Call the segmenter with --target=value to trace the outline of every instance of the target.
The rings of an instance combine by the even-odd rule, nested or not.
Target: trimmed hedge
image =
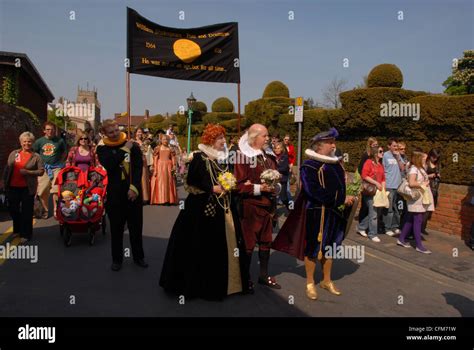
[[[234,106],[231,100],[226,97],[220,97],[213,102],[212,107],[212,112],[233,112],[234,110]]]
[[[279,81],[271,81],[265,88],[262,96],[263,98],[276,97],[284,97],[289,98],[290,96],[289,90],[288,88],[283,82]]]
[[[401,118],[381,117],[381,105],[390,102],[405,102],[417,96],[426,95],[426,93],[421,91],[414,91],[397,88],[390,88],[380,87],[378,88],[356,89],[341,93],[340,96],[342,107],[345,110],[349,117],[341,130],[348,137],[354,139],[366,138],[375,134],[381,135],[388,134],[395,136],[403,135],[407,129],[416,134],[411,136],[415,139],[424,139],[423,131],[414,130],[413,126],[419,124],[408,118]]]
[[[453,96],[437,95],[432,95],[428,96],[420,96],[407,101],[410,103],[420,103],[421,118],[418,123],[417,127],[424,135],[424,139],[434,141],[443,140],[474,141],[474,95]],[[412,130],[404,130],[403,135],[409,138]]]
[[[369,73],[367,82],[369,88],[378,87],[388,87],[401,88],[403,84],[403,76],[401,71],[396,65],[392,64],[381,64],[374,67]]]
[[[227,120],[236,119],[238,115],[236,114],[238,113],[230,113],[226,112],[222,113],[216,112],[210,112],[212,113],[208,113],[203,116],[202,121],[204,124],[213,123],[213,124],[220,123]]]
[[[471,166],[474,165],[474,141],[464,142],[445,142],[447,141],[435,142],[423,141],[407,139],[403,139],[407,145],[407,156],[409,157],[413,148],[418,147],[427,153],[433,148],[437,148],[442,152],[441,163],[441,177],[443,183],[447,183],[463,185],[474,185],[474,181],[471,172]],[[352,172],[356,170],[366,146],[366,140],[358,141],[337,141],[336,144],[341,151],[348,154],[348,161],[345,165],[346,170]],[[387,137],[376,136],[379,144],[384,146],[386,151]]]
[[[245,107],[245,115],[248,119],[249,124],[257,123],[261,123],[270,127],[277,128],[280,115],[288,115],[290,106],[294,106],[295,102],[293,98],[280,98],[276,99],[270,98],[263,98],[258,100],[250,101]]]
[[[206,114],[208,110],[207,106],[204,102],[200,101],[198,101],[194,103],[193,108],[194,111],[199,111],[202,115]]]

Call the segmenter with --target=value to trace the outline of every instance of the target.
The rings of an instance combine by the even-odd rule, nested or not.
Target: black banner
[[[238,24],[234,22],[218,24],[202,27],[185,29],[165,27],[152,22],[143,17],[131,8],[127,8],[127,56],[130,60],[130,66],[128,70],[131,73],[175,79],[230,83],[240,83],[240,68],[238,42]]]

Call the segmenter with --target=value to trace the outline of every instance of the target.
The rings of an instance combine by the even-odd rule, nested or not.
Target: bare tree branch
[[[339,97],[340,93],[346,90],[347,80],[343,79],[338,79],[336,76],[327,87],[323,91],[323,100],[328,108],[336,108],[336,109],[341,107],[341,103]]]

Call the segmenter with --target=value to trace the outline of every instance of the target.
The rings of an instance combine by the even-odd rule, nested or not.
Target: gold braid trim
[[[320,242],[320,247],[317,258],[318,260],[322,260],[322,246],[323,236],[324,226],[325,210],[325,206],[323,205],[321,209],[320,230],[318,234],[318,242]],[[325,188],[324,174],[322,170],[323,170],[323,166],[321,166],[318,172],[318,177],[319,181],[323,188]]]

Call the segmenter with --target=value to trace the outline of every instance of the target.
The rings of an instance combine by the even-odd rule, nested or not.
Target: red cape
[[[303,191],[301,191],[295,203],[295,204],[283,226],[277,235],[272,245],[272,249],[286,253],[302,261],[304,260],[304,254],[306,243],[306,205],[307,201]]]

